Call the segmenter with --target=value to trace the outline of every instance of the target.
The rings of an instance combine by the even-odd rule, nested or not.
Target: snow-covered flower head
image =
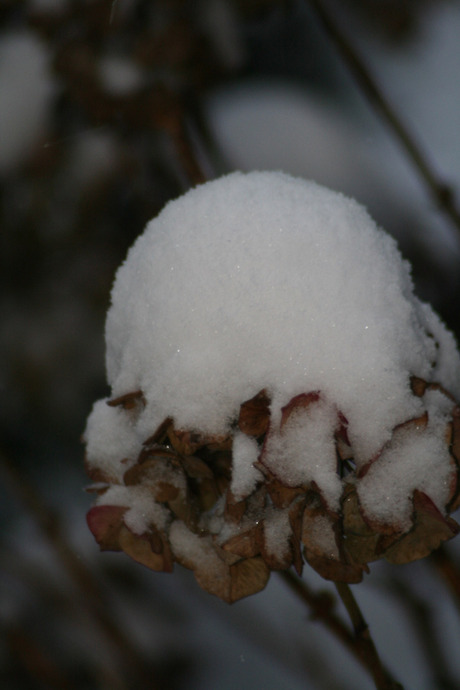
[[[97,504],[88,515],[89,525],[102,548],[120,549],[155,570],[171,570],[174,560],[194,570],[200,585],[229,602],[263,588],[271,570],[294,566],[301,571],[303,557],[326,578],[358,582],[370,561],[383,557],[399,563],[422,557],[457,532],[457,524],[447,515],[459,505],[460,416],[455,400],[460,395],[460,359],[453,338],[429,306],[415,298],[408,264],[402,260],[394,240],[376,226],[363,208],[354,201],[318,185],[278,173],[249,173],[235,173],[193,189],[168,205],[137,240],[117,274],[106,326],[108,376],[113,398],[96,402],[85,431],[88,472],[101,484]]]

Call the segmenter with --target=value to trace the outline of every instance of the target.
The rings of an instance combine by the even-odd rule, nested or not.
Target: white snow
[[[266,446],[265,465],[290,486],[307,485],[313,480],[328,499],[331,509],[338,509],[343,486],[337,472],[337,460],[334,433],[338,425],[337,412],[322,399],[306,408],[300,408],[293,413],[279,434],[269,436]]]
[[[141,485],[129,486],[113,485],[103,494],[98,498],[97,505],[105,505],[126,507],[127,510],[123,517],[124,524],[135,534],[142,535],[150,531],[151,526],[155,527],[159,530],[163,530],[167,525],[170,515],[168,510],[162,505],[152,500],[152,493],[150,487]]]
[[[378,520],[391,524],[395,517],[395,505],[398,505],[398,516],[403,530],[410,528],[413,507],[412,502],[412,495],[415,488],[427,494],[441,510],[448,502],[452,476],[452,462],[445,439],[447,426],[453,403],[439,391],[429,391],[424,395],[428,418],[428,423],[425,429],[422,425],[399,429],[389,445],[358,484],[358,493],[364,510]]]
[[[265,517],[264,524],[264,537],[265,547],[268,553],[277,556],[281,558],[289,549],[289,538],[292,534],[292,530],[289,519],[289,514],[288,510],[268,510]]]
[[[211,573],[221,570],[223,576],[225,572],[225,564],[219,557],[214,549],[209,537],[201,537],[189,530],[182,521],[176,520],[172,523],[169,533],[169,538],[173,551],[180,560],[189,567],[193,564],[200,567],[200,570]]]
[[[86,444],[86,459],[90,468],[98,468],[116,481],[121,482],[123,475],[131,463],[126,463],[127,460],[136,458],[142,447],[142,441],[138,439],[135,428],[129,416],[120,407],[112,407],[107,404],[107,398],[96,402],[88,419],[84,436]]]
[[[410,375],[439,382],[458,397],[460,390],[460,361],[453,338],[427,305],[422,305],[413,294],[408,264],[402,260],[394,240],[377,228],[364,209],[354,201],[311,182],[272,172],[247,174],[234,173],[194,189],[168,205],[137,240],[117,274],[106,326],[108,378],[114,397],[141,389],[148,403],[136,422],[136,437],[146,439],[167,416],[173,417],[176,428],[199,429],[213,434],[231,433],[241,404],[265,388],[271,397],[272,419],[265,461],[289,485],[315,480],[330,506],[337,508],[342,481],[337,474],[333,440],[340,412],[348,421],[347,432],[358,469],[388,444],[395,426],[424,413],[428,401],[412,395]],[[392,512],[403,520],[407,513],[407,491],[425,485],[443,510],[448,454],[442,447],[445,419],[431,399],[428,434],[410,442],[409,460],[401,462],[398,448],[382,459],[388,488],[394,476],[399,486],[389,494]],[[240,496],[257,480],[252,464],[257,452],[236,433],[233,487]],[[373,497],[367,506],[372,515],[383,514],[389,505],[375,468],[366,475],[367,490]],[[319,390],[321,402],[296,412],[280,430],[281,409],[295,396]],[[89,444],[98,445],[99,426],[93,423],[87,432]],[[412,460],[416,451],[423,480],[415,478]]]
[[[232,471],[231,490],[235,499],[239,500],[247,496],[252,492],[257,481],[263,479],[261,472],[254,467],[254,463],[258,460],[260,449],[256,439],[250,437],[240,432],[236,432],[233,439],[232,456]]]

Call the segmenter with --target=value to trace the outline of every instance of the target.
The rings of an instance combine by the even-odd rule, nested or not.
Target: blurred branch
[[[443,578],[448,586],[458,609],[460,610],[460,569],[457,563],[455,563],[446,547],[442,546],[431,554],[430,559],[436,568],[438,572]]]
[[[152,101],[152,125],[156,128],[165,132],[172,144],[178,162],[190,185],[194,186],[206,182],[207,178],[198,159],[193,140],[187,124],[187,118],[188,114],[184,98],[170,89],[163,86],[156,89]]]
[[[5,639],[7,648],[9,653],[13,659],[17,659],[33,679],[38,681],[42,685],[50,690],[75,690],[76,686],[62,671],[58,666],[55,660],[50,657],[32,637],[16,627],[11,627],[5,633]]]
[[[375,685],[378,690],[403,690],[403,686],[393,680],[390,674],[383,666],[373,643],[368,626],[348,585],[340,583],[335,583],[338,592],[349,613],[354,629],[352,634],[334,611],[335,601],[329,594],[324,592],[316,593],[309,588],[305,581],[295,575],[290,571],[283,571],[279,573],[286,583],[308,606],[312,613],[312,618],[321,621],[333,636],[341,642],[373,677]]]
[[[424,655],[430,662],[430,668],[433,674],[432,685],[440,690],[457,690],[459,686],[458,680],[452,677],[446,663],[443,651],[443,646],[436,630],[435,619],[433,613],[433,602],[427,603],[415,590],[412,583],[403,582],[400,578],[393,577],[390,581],[390,586],[389,590],[392,595],[396,595],[412,620],[414,632],[418,639]]]
[[[344,33],[322,0],[309,0],[319,18],[326,33],[333,43],[363,92],[376,111],[380,114],[414,166],[437,204],[451,220],[460,232],[460,211],[457,207],[453,188],[438,178],[421,147],[399,116],[378,84],[364,60],[355,48],[352,42]]]
[[[6,456],[0,451],[0,468],[14,492],[26,507],[43,533],[80,596],[82,601],[98,628],[110,645],[130,675],[128,687],[120,682],[119,687],[140,688],[149,687],[149,690],[155,690],[156,684],[155,680],[147,670],[145,661],[133,643],[110,613],[110,605],[103,591],[89,570],[67,542],[62,533],[58,516],[46,506],[34,489]]]

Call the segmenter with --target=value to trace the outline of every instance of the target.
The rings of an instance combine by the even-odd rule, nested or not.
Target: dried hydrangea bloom
[[[459,531],[450,515],[460,504],[459,466],[460,458],[460,360],[453,337],[430,308],[415,298],[408,265],[402,260],[394,241],[376,226],[359,204],[320,186],[279,173],[235,173],[199,187],[167,205],[136,242],[116,276],[106,328],[108,377],[113,397],[96,402],[85,429],[87,467],[98,497],[88,516],[89,526],[102,549],[121,550],[153,570],[171,571],[175,561],[192,570],[202,587],[230,603],[264,588],[271,571],[294,567],[300,574],[304,559],[325,578],[346,582],[360,582],[369,562],[382,558],[399,564],[423,557]]]

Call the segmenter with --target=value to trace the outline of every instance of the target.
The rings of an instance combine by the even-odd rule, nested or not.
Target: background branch
[[[349,37],[344,32],[322,0],[309,0],[317,15],[326,33],[335,46],[344,62],[354,77],[364,95],[386,123],[393,135],[398,141],[428,189],[433,199],[460,231],[460,212],[456,204],[455,195],[453,188],[441,180],[432,168],[427,156],[389,101],[387,97]]]
[[[348,611],[353,627],[353,634],[334,611],[335,603],[331,595],[325,592],[315,593],[310,589],[305,581],[288,570],[280,572],[282,578],[293,592],[306,603],[311,611],[313,619],[318,620],[341,642],[373,677],[375,685],[378,690],[403,690],[403,686],[393,680],[389,671],[384,668],[378,654],[367,624],[348,585],[341,583],[335,583],[339,595]]]

